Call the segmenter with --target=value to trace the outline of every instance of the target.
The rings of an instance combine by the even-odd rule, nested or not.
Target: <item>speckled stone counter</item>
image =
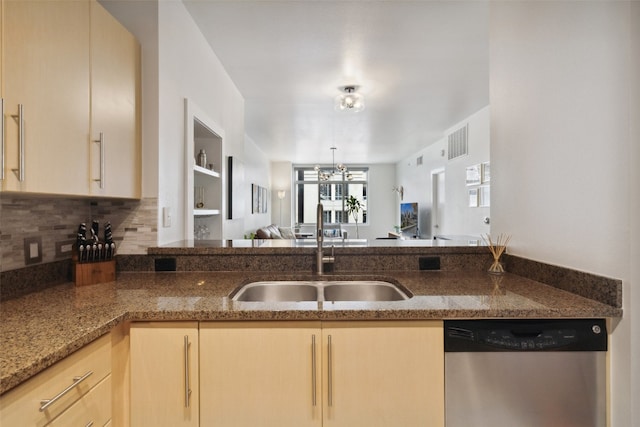
[[[619,317],[623,314],[620,308],[590,299],[513,274],[494,276],[478,271],[386,271],[374,274],[361,274],[354,272],[322,276],[300,273],[264,272],[119,272],[115,282],[81,287],[66,283],[0,303],[0,393],[7,391],[110,330],[120,322],[142,320],[384,320],[409,319],[491,318]],[[405,301],[383,302],[342,302],[264,303],[236,302],[229,299],[229,294],[240,285],[254,280],[321,280],[326,279],[380,279],[396,282],[411,292],[413,297]]]

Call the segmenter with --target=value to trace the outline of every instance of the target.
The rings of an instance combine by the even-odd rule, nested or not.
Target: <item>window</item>
[[[362,208],[358,215],[358,223],[367,224],[367,201],[368,167],[351,168],[347,173],[336,173],[328,181],[321,181],[318,172],[312,167],[294,167],[294,182],[295,223],[300,224],[315,224],[317,204],[322,202],[324,211],[324,223],[355,223],[353,216],[347,214],[346,199],[352,195],[361,202]]]

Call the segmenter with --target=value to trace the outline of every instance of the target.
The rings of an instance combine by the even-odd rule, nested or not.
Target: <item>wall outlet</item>
[[[439,270],[441,269],[441,265],[440,258],[439,256],[432,256],[428,257],[419,257],[419,270]]]
[[[177,267],[177,263],[176,258],[160,258],[154,260],[155,267],[155,271],[176,271]]]
[[[56,259],[61,258],[70,258],[73,250],[73,246],[75,242],[74,240],[67,240],[55,242],[55,255]]]
[[[24,245],[25,263],[26,265],[38,263],[42,262],[42,239],[41,235],[36,237],[29,237],[24,239]]]

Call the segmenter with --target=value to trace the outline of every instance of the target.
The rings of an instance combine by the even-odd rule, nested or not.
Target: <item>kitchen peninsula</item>
[[[458,246],[447,242],[428,246],[401,246],[368,242],[367,247],[336,246],[336,270],[320,277],[312,273],[314,247],[282,248],[282,242],[234,241],[225,243],[149,248],[147,256],[119,256],[117,280],[108,283],[79,287],[66,283],[2,302],[0,366],[0,392],[5,392],[111,330],[123,322],[144,321],[307,320],[418,320],[464,318],[613,318],[622,316],[620,281],[596,276],[509,256],[505,260],[509,273],[497,277],[485,272],[490,260],[486,247]],[[261,304],[232,301],[228,295],[241,285],[256,280],[321,280],[325,278],[336,280],[369,279],[389,280],[402,286],[413,295],[409,300],[386,302],[340,302],[330,303],[305,302]],[[152,270],[156,261],[176,259],[177,272],[157,272]],[[440,258],[440,270],[419,270],[420,258]]]

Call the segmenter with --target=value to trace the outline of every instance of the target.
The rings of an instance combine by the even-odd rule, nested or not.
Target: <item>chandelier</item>
[[[365,106],[363,96],[357,93],[356,92],[358,88],[357,86],[346,86],[339,88],[343,93],[339,95],[335,98],[335,111],[359,112],[363,110]]]
[[[324,170],[318,165],[315,166],[314,169],[318,173],[320,181],[327,181],[331,179],[335,175],[339,175],[346,174],[347,179],[351,180],[353,177],[348,171],[347,167],[343,164],[335,164],[335,150],[337,149],[335,146],[330,148],[332,151],[332,168],[329,170]]]

